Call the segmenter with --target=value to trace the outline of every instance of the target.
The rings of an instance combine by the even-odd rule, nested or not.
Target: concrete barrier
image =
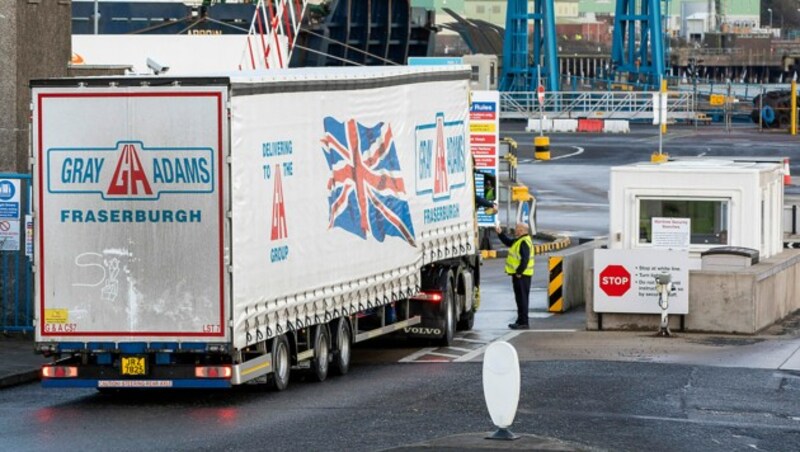
[[[763,260],[749,268],[729,272],[694,270],[689,274],[689,313],[683,317],[683,325],[686,331],[697,332],[745,334],[755,334],[792,313],[800,309],[800,250],[786,250],[779,254]],[[587,329],[592,330],[604,329],[615,330],[657,330],[660,322],[660,314],[596,314],[593,310],[593,257],[592,264],[585,267],[583,288],[585,292]],[[675,331],[681,327],[681,316],[671,315],[669,328]]]
[[[554,120],[550,119],[545,119],[542,121],[540,126],[540,119],[530,118],[532,119],[528,119],[528,123],[526,127],[526,132],[538,132],[541,127],[544,132],[549,132],[553,131],[553,124]]]
[[[630,126],[629,121],[625,120],[605,120],[603,127],[603,133],[630,133]]]
[[[556,300],[550,300],[551,289],[548,287],[548,303],[550,312],[565,312],[584,303],[584,275],[587,262],[591,265],[594,249],[607,245],[607,239],[601,238],[563,250],[556,254],[551,255],[551,257],[559,257],[561,261],[555,260],[559,265],[558,272],[552,272],[552,278],[548,278],[548,286],[554,286],[551,292],[556,293],[556,286],[560,286],[560,294],[561,302],[557,304]]]
[[[603,119],[598,119],[582,118],[578,120],[578,124],[577,131],[580,132],[596,133],[603,132],[604,126],[603,127],[604,121]]]
[[[574,119],[557,119],[553,121],[552,127],[554,132],[576,132],[578,127],[578,120]]]
[[[625,120],[584,119],[544,119],[541,126],[544,132],[574,132],[617,133],[630,133],[630,128],[629,121]],[[540,128],[540,121],[534,118],[527,121],[526,132],[538,132]]]

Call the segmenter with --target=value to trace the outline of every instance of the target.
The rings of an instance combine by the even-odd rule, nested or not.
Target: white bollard
[[[490,414],[492,421],[499,429],[485,439],[514,440],[520,438],[508,429],[513,422],[517,409],[520,393],[520,373],[518,356],[516,351],[512,345],[506,342],[494,342],[488,346],[484,355],[483,368],[483,387],[487,408]]]

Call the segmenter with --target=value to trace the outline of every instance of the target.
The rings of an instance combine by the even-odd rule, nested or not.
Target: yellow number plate
[[[137,376],[141,376],[146,375],[146,361],[145,357],[122,357],[121,362],[121,371],[122,375]]]

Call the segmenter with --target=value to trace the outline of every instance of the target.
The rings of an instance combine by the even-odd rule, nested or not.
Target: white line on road
[[[487,344],[481,347],[454,360],[454,362],[466,362],[484,353],[486,348],[491,344]],[[518,330],[508,333],[495,341],[507,341],[521,334],[521,331]]]
[[[578,150],[574,152],[569,154],[556,157],[549,159],[551,161],[558,160],[579,155],[584,152],[584,148],[577,146],[569,146]],[[527,159],[525,160],[520,160],[519,163],[541,163],[543,160]]]
[[[489,342],[490,341],[482,340],[478,340],[472,339],[455,337],[454,340],[472,343],[483,344],[488,344]]]
[[[436,348],[430,347],[421,349],[414,353],[402,359],[398,362],[415,362],[419,358],[437,349]]]
[[[582,154],[584,152],[584,148],[577,146],[570,146],[573,148],[577,149],[577,151],[570,154],[568,154],[550,159],[551,160],[557,160],[574,156]]]
[[[450,358],[454,358],[454,359],[459,357],[459,355],[448,354],[439,352],[429,352],[428,355],[439,356]]]
[[[451,346],[446,347],[451,350],[453,350],[461,352],[470,352],[474,349],[468,349],[457,347]]]
[[[544,330],[521,330],[513,331],[495,340],[497,341],[508,341],[523,333],[565,333],[578,331],[574,329],[548,329]],[[491,344],[488,344],[454,360],[454,362],[467,362],[484,353],[486,348]]]

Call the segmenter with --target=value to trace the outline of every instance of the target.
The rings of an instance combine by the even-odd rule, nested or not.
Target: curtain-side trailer
[[[436,68],[293,69],[210,77],[127,77],[40,80],[32,82],[32,171],[34,179],[36,348],[54,359],[42,369],[42,384],[49,387],[143,388],[152,387],[225,387],[248,383],[271,383],[278,389],[286,388],[292,368],[306,368],[320,381],[331,372],[347,373],[353,343],[392,332],[432,338],[449,345],[457,328],[471,329],[478,298],[479,255],[476,249],[474,186],[468,138],[469,68]]]

